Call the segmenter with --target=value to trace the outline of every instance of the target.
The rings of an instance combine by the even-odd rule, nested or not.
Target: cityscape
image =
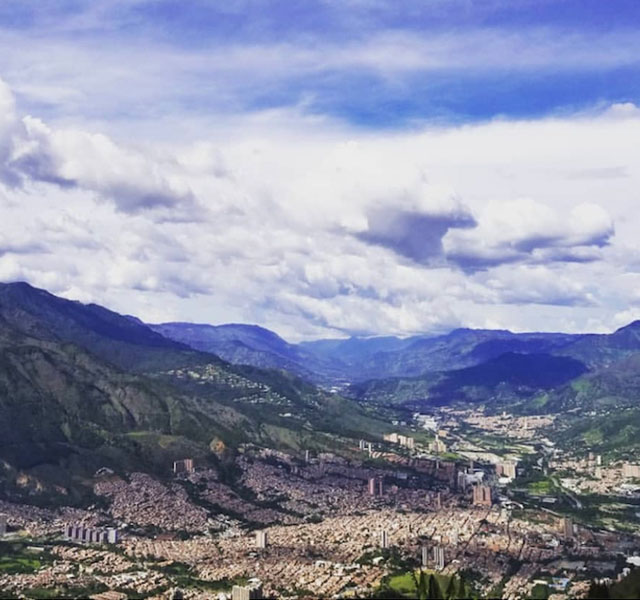
[[[640,13],[638,0],[228,0],[6,0],[0,3],[0,600],[186,600],[583,600],[640,598],[640,164]]]

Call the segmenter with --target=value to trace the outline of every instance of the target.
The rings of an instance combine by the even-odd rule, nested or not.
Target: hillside
[[[231,324],[217,326],[202,324],[180,323],[163,323],[149,326],[152,330],[170,339],[184,344],[201,351],[212,353],[233,364],[249,365],[261,368],[285,370],[300,376],[309,381],[320,383],[334,382],[342,377],[345,366],[335,360],[317,355],[300,346],[288,343],[272,331],[255,325]]]
[[[357,398],[379,402],[390,402],[408,404],[417,408],[425,404],[447,404],[453,402],[514,402],[518,399],[532,396],[538,391],[547,390],[571,380],[586,372],[586,367],[577,360],[567,357],[559,357],[548,354],[522,354],[509,352],[472,367],[435,372],[420,377],[408,378],[394,378],[383,380],[374,380],[352,386],[350,392]]]
[[[387,427],[354,402],[326,393],[288,373],[247,366],[233,366],[212,355],[163,338],[140,322],[100,307],[65,300],[23,284],[3,285],[0,311],[14,320],[13,324],[0,315],[0,467],[5,495],[34,492],[82,495],[92,474],[103,465],[116,470],[137,470],[167,473],[173,459],[189,455],[212,461],[210,443],[220,441],[230,449],[245,441],[296,451],[306,448],[341,450],[341,437],[381,435]],[[130,356],[130,370],[115,365]]]
[[[166,338],[152,330],[137,319],[125,317],[98,305],[82,303],[61,298],[23,282],[0,284],[0,316],[17,330],[40,339],[55,340],[74,343],[114,365],[128,370],[143,371],[165,368],[179,364],[191,364],[215,360],[211,355],[204,357],[187,346]]]
[[[0,319],[0,458],[10,471],[26,473],[38,480],[51,483],[68,491],[102,465],[117,469],[135,465],[147,469],[157,469],[156,457],[166,453],[166,460],[170,460],[174,446],[178,457],[186,446],[202,455],[213,435],[225,435],[225,427],[204,414],[186,397],[169,388],[137,376],[122,372],[99,360],[76,346],[25,336]],[[142,448],[128,434],[141,431],[170,436],[163,451],[145,456]],[[11,485],[10,478],[5,475],[5,484]]]
[[[562,354],[576,358],[592,368],[606,367],[633,355],[640,353],[640,321],[635,321],[609,334],[596,334],[586,335],[558,351],[558,354]]]

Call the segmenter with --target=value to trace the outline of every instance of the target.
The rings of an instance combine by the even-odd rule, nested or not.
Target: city
[[[560,507],[563,493],[576,500],[586,492],[640,501],[639,489],[628,483],[637,478],[639,465],[603,465],[599,456],[578,460],[549,449],[543,433],[551,419],[483,415],[481,411],[443,409],[433,420],[416,413],[412,426],[383,440],[354,441],[351,458],[306,452],[300,457],[247,444],[234,460],[235,481],[224,483],[221,471],[212,465],[197,465],[191,458],[173,462],[170,476],[163,480],[141,473],[130,473],[125,479],[106,469],[95,475],[94,494],[109,501],[89,509],[40,509],[2,501],[0,505],[6,524],[3,543],[16,543],[43,566],[30,573],[0,576],[0,588],[15,595],[39,589],[83,590],[93,598],[126,598],[131,592],[149,598],[179,591],[184,598],[237,598],[248,589],[255,597],[312,598],[376,597],[403,573],[422,568],[447,576],[461,576],[480,597],[528,598],[535,587],[547,589],[555,597],[584,597],[594,577],[611,582],[629,572],[629,567],[638,562],[640,515],[623,530],[593,526],[577,512],[575,518]],[[469,426],[494,438],[498,436],[524,454],[504,459],[463,436]],[[530,456],[544,457],[546,473],[551,477],[571,469],[576,476],[559,478],[561,487],[537,495],[535,486],[522,487],[540,467]],[[431,443],[415,442],[426,425],[437,428]]]

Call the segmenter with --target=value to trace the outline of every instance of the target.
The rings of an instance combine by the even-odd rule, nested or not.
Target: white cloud
[[[640,141],[640,116],[629,109],[563,119],[495,123],[400,133],[359,133],[328,122],[291,116],[296,127],[285,127],[286,113],[254,115],[243,126],[216,139],[205,131],[191,143],[162,144],[141,140],[127,145],[105,132],[48,124],[13,108],[13,96],[0,86],[0,101],[7,109],[0,147],[7,148],[2,167],[23,180],[20,188],[11,180],[0,192],[0,215],[5,226],[0,237],[0,279],[23,279],[65,295],[93,301],[152,320],[251,321],[270,326],[292,338],[340,332],[408,333],[443,330],[460,325],[579,330],[610,327],[633,299],[633,286],[619,278],[631,256],[640,257],[635,206],[640,173],[632,151]],[[459,269],[466,262],[486,270]]]

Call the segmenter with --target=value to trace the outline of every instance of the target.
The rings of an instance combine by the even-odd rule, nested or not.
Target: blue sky
[[[640,169],[635,158],[640,140],[640,12],[636,1],[392,1],[370,0],[191,2],[130,0],[43,2],[27,0],[0,3],[0,217],[9,225],[0,235],[0,280],[24,279],[65,296],[99,302],[152,321],[173,320],[258,322],[295,339],[331,335],[437,332],[460,326],[607,332],[640,314],[640,246],[636,239]]]
[[[446,0],[395,3],[386,1],[234,2],[119,1],[7,2],[0,7],[0,22],[7,46],[17,39],[2,63],[8,83],[22,84],[30,71],[61,88],[78,88],[103,117],[138,115],[149,105],[136,106],[136,95],[156,97],[157,110],[168,112],[181,108],[202,113],[255,110],[303,105],[307,112],[335,117],[361,127],[405,127],[427,122],[463,122],[502,117],[532,117],[590,109],[607,103],[636,102],[640,93],[640,51],[637,33],[640,13],[634,1],[479,2]],[[38,107],[53,119],[80,109],[24,92],[25,106]],[[91,85],[101,64],[105,67],[101,85]],[[169,53],[174,58],[165,65],[161,61]],[[43,67],[50,60],[50,73]]]

